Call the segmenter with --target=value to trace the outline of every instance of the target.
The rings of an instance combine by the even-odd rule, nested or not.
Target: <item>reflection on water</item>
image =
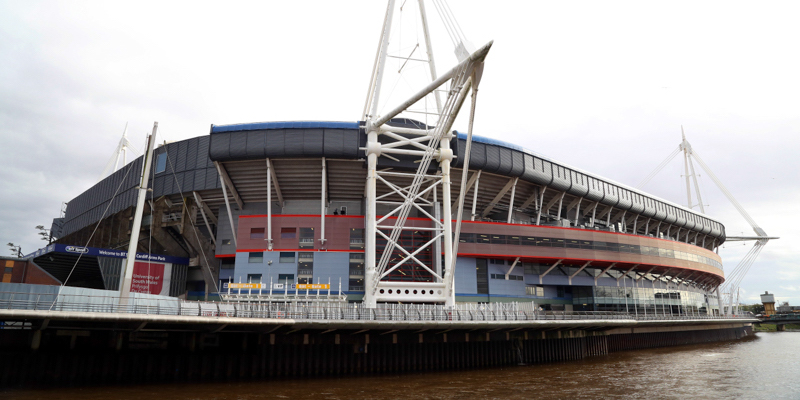
[[[105,399],[109,398],[161,400],[178,399],[235,399],[240,400],[286,398],[343,399],[387,399],[410,398],[451,399],[595,399],[607,398],[690,399],[800,399],[800,332],[758,333],[756,337],[732,342],[624,352],[591,358],[582,361],[492,369],[433,373],[326,379],[289,380],[260,382],[156,385],[119,387],[115,386],[45,390],[0,390],[0,399]]]

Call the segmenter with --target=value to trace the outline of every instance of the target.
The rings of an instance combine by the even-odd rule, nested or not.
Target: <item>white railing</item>
[[[359,303],[346,303],[342,301],[275,302],[209,302],[174,299],[153,299],[131,298],[126,304],[120,305],[118,297],[17,293],[0,292],[0,310],[39,310],[64,312],[130,313],[139,314],[213,317],[264,318],[306,320],[366,320],[389,321],[525,321],[542,320],[546,321],[587,320],[689,320],[749,318],[745,316],[673,315],[639,315],[616,312],[562,311],[542,311],[533,303],[516,303],[458,304],[451,309],[440,305],[418,304],[380,304],[375,308],[365,308]]]

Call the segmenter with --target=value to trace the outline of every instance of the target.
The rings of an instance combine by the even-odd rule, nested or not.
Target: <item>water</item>
[[[160,400],[183,399],[247,400],[268,399],[396,399],[400,398],[429,399],[735,399],[800,399],[800,332],[758,333],[753,337],[738,341],[615,353],[574,362],[466,371],[326,379],[285,380],[264,382],[114,386],[37,390],[15,389],[0,391],[1,399],[137,399]]]

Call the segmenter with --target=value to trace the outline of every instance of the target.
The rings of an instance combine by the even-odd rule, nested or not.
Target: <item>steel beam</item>
[[[518,178],[510,178],[506,184],[498,193],[485,209],[482,211],[481,216],[483,218],[487,216],[511,188],[515,183]]]
[[[548,269],[542,274],[539,277],[539,284],[542,285],[543,283],[543,278],[550,272],[560,264],[563,260],[564,259],[560,259],[555,263]]]
[[[231,192],[240,210],[243,210],[243,201],[239,195],[237,190],[229,176],[223,164],[219,162],[215,161],[214,163],[220,175],[223,185],[227,185]]]

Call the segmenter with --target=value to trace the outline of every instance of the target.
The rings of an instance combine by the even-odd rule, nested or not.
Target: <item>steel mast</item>
[[[415,302],[455,304],[454,279],[456,232],[452,225],[451,169],[454,153],[450,146],[455,136],[451,128],[463,104],[472,89],[474,98],[483,68],[483,62],[491,46],[490,42],[474,52],[455,24],[445,24],[451,37],[459,39],[455,50],[460,63],[439,77],[436,74],[424,5],[419,0],[419,11],[425,39],[426,59],[420,61],[428,63],[431,82],[390,111],[381,114],[379,104],[386,66],[387,57],[405,58],[404,64],[415,60],[407,54],[400,56],[389,54],[389,38],[395,13],[395,0],[389,0],[363,113],[364,129],[367,136],[365,151],[367,166],[365,225],[365,307],[374,308],[380,302]],[[413,126],[393,124],[391,120],[402,113],[418,111],[413,107],[423,107],[423,115],[435,116],[436,122]],[[416,171],[386,169],[378,170],[379,156],[398,162],[402,160],[416,166]],[[403,272],[403,268],[412,268],[426,275],[421,279],[398,279],[395,275]],[[409,245],[402,240],[409,234],[423,232],[425,242]],[[437,11],[445,22],[452,19],[448,7],[439,7]],[[437,110],[429,112],[425,107],[430,96]],[[423,252],[431,252],[430,262],[421,260]],[[447,93],[444,101],[438,98],[437,90]],[[445,265],[442,269],[439,252],[440,244]],[[463,195],[456,206],[463,209]],[[455,226],[461,226],[459,213]],[[413,213],[417,218],[412,222],[409,218]],[[441,190],[441,201],[436,197]],[[378,206],[384,215],[378,215]],[[467,159],[468,153],[459,156]],[[381,184],[382,194],[377,193]]]

